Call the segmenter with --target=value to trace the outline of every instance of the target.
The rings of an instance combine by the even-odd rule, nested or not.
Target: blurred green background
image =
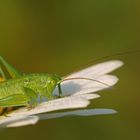
[[[118,0],[114,1],[110,0],[69,0],[71,1],[59,0],[34,1],[26,0],[8,0],[4,1],[0,1],[0,54],[20,70],[27,72],[42,72],[55,73],[60,75],[64,75],[71,72],[90,61],[94,63],[94,59],[100,58],[104,56],[126,51],[136,50],[140,49],[140,4],[139,0]],[[120,81],[113,89],[99,92],[103,97],[92,101],[91,108],[112,108],[118,110],[119,113],[115,115],[100,116],[92,117],[71,117],[41,121],[34,126],[29,126],[18,128],[7,129],[0,131],[0,139],[9,140],[7,139],[13,140],[17,139],[26,140],[31,139],[36,140],[40,139],[53,140],[73,140],[71,139],[82,140],[88,139],[97,140],[136,140],[140,139],[139,133],[140,131],[140,85],[139,87],[140,79],[140,67],[139,63],[140,57],[140,53],[134,53],[127,55],[115,56],[108,59],[120,59],[125,62],[125,66],[114,72],[120,79]]]

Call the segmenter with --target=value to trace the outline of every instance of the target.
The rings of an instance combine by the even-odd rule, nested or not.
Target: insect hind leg
[[[3,80],[4,79],[5,82],[7,79],[7,78],[1,66],[0,67],[0,74],[2,77]],[[2,79],[1,82],[2,81],[3,81]]]
[[[14,107],[21,106],[25,106],[28,100],[28,97],[26,95],[22,94],[12,94],[14,95],[10,95],[6,97],[0,99],[0,107]]]
[[[17,78],[23,75],[19,72],[11,65],[1,56],[0,57],[0,64],[1,62],[2,66],[4,66],[4,67],[10,75],[12,79],[13,78]],[[3,77],[5,77],[6,80],[7,78],[5,76],[4,72],[3,72],[1,68],[0,72]]]

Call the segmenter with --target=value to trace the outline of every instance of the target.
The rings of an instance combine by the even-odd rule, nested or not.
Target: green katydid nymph
[[[62,92],[61,90],[61,86],[60,84],[62,80],[61,77],[60,77],[55,74],[22,74],[19,72],[12,66],[8,63],[0,56],[0,61],[7,71],[9,73],[10,79],[7,78],[6,75],[3,70],[1,66],[0,69],[0,73],[2,77],[5,80],[0,83],[0,107],[8,107],[27,106],[35,106],[38,102],[38,97],[42,98],[45,97],[48,99],[50,99],[57,98],[51,94],[57,85],[59,90],[59,95],[60,97]]]
[[[33,107],[37,105],[38,103],[38,98],[42,99],[46,96],[47,100],[53,99],[57,97],[52,94],[52,92],[56,87],[57,85],[59,93],[59,97],[60,97],[62,93],[61,86],[61,82],[65,81],[59,76],[55,74],[49,74],[45,73],[41,74],[23,74],[19,72],[12,66],[7,62],[0,56],[0,61],[10,75],[10,79],[7,78],[5,73],[2,68],[1,66],[0,69],[0,73],[2,77],[5,80],[0,83],[0,107],[4,108],[8,107],[15,107],[22,106]],[[79,78],[82,79],[92,80],[94,79],[84,78]],[[68,79],[64,79],[67,80],[71,80],[75,78],[70,78]],[[104,84],[106,83],[101,83]]]

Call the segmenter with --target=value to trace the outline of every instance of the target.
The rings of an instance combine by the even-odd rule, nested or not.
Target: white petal
[[[89,100],[101,97],[97,94],[91,94],[87,93],[89,94],[79,94],[75,95],[77,94],[71,95],[76,98],[77,98],[81,97],[79,98],[85,98],[83,99]]]
[[[26,109],[28,108],[21,108],[16,111],[12,111],[14,112],[6,115],[8,115],[8,117],[0,117],[0,127],[16,127],[23,126],[27,125],[34,124],[38,121],[38,117],[36,116],[30,116],[30,115],[42,113],[47,113],[45,112],[52,111],[62,109],[78,108],[82,107],[86,107],[88,104],[89,103],[88,100],[95,98],[101,97],[99,95],[95,94],[86,94],[84,95],[74,95],[70,97],[66,97],[62,99],[58,99],[44,103],[43,103],[35,108],[36,109],[28,110]]]
[[[108,75],[104,75],[96,79],[101,82],[103,83],[94,82],[90,81],[86,83],[85,82],[82,86],[81,84],[82,90],[75,93],[74,94],[76,95],[81,94],[92,93],[105,89],[110,88],[118,82],[118,78],[116,76]]]
[[[18,116],[8,117],[4,117],[0,119],[0,127],[16,127],[28,125],[32,125],[36,123],[38,123],[36,122],[40,119],[39,118],[38,116],[25,116],[21,115],[23,116]]]
[[[20,116],[16,117],[18,116],[7,117],[3,118],[0,122],[0,126],[1,128],[8,127],[19,127],[29,125],[33,125],[37,123],[39,119],[43,120],[47,119],[51,119],[63,117],[70,116],[89,116],[100,115],[111,114],[118,113],[115,110],[111,109],[85,109],[83,110],[77,110],[73,111],[61,112],[57,113],[45,114],[41,114],[37,116]]]
[[[79,77],[85,78],[89,78],[97,81],[93,81],[78,79],[63,82],[62,85],[63,95],[71,95],[71,96],[53,100],[47,102],[43,102],[33,109],[29,110],[25,107],[19,109],[8,114],[9,116],[10,117],[6,117],[0,116],[0,127],[5,127],[3,126],[12,127],[17,127],[26,125],[30,124],[34,124],[39,120],[38,116],[31,116],[33,115],[53,111],[67,109],[82,108],[86,107],[89,103],[88,99],[89,100],[92,99],[97,98],[100,96],[96,94],[88,94],[91,93],[113,86],[116,82],[117,83],[118,79],[117,77],[110,75],[105,75],[108,73],[118,68],[123,65],[123,62],[115,60],[114,61],[110,61],[98,64],[72,74],[65,78],[81,78]],[[116,113],[116,111],[109,109],[91,109],[89,110],[79,110],[66,112],[58,113],[46,114],[42,114],[40,115],[41,119],[45,119],[54,118],[72,115],[88,116],[90,115],[109,114]],[[57,90],[56,93],[58,93]]]
[[[63,83],[62,84],[62,90],[63,96],[65,96],[75,94],[83,94],[96,92],[100,90],[102,90],[106,88],[109,88],[116,84],[118,82],[118,78],[116,76],[108,75],[103,75],[95,79],[96,81],[92,81],[80,79],[75,79],[71,81],[66,81]],[[56,88],[54,92],[55,95],[58,94],[58,88]],[[98,81],[99,81],[100,82],[96,82]],[[101,82],[103,83],[100,83]]]
[[[59,117],[73,116],[77,115],[78,116],[89,116],[98,115],[113,114],[118,112],[112,109],[86,109],[84,110],[79,110],[64,112],[55,113],[47,114],[43,114],[39,115],[40,119],[44,119],[42,120],[46,119],[61,118]]]
[[[109,61],[97,64],[89,67],[77,72],[71,74],[64,78],[71,78],[82,77],[93,78],[93,79],[101,75],[103,75],[109,73],[118,68],[122,66],[123,64],[123,62],[118,60],[113,60]]]
[[[86,107],[89,103],[90,102],[86,99],[91,99],[91,95],[88,95],[84,94],[86,95],[84,95],[80,96],[82,95],[77,96],[79,95],[71,96],[67,97],[53,100],[39,104],[38,106],[30,110],[29,111],[26,107],[18,109],[19,110],[14,111],[7,115],[10,116],[27,115],[32,115],[42,113],[53,111],[65,109],[82,108]],[[98,95],[92,95],[92,98],[96,98],[100,96]]]
[[[100,97],[99,95],[95,94],[84,94],[82,95],[74,95],[69,97],[61,98],[63,99],[58,99],[46,102],[43,103],[37,106],[36,108],[29,110],[26,108],[21,108],[8,114],[7,113],[8,117],[5,117],[1,116],[0,119],[0,127],[16,127],[23,126],[27,125],[34,124],[38,121],[38,117],[37,116],[33,116],[31,115],[38,114],[39,116],[39,113],[44,113],[57,110],[66,109],[81,108],[86,107],[89,103],[89,101],[88,100]]]

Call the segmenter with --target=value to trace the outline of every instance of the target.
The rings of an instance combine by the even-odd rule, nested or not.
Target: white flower
[[[70,109],[85,108],[89,105],[91,99],[99,98],[100,96],[94,93],[96,92],[103,89],[112,87],[114,85],[118,82],[118,78],[117,77],[112,75],[108,75],[110,72],[122,66],[123,64],[124,63],[118,60],[113,60],[115,61],[110,61],[98,64],[87,68],[78,72],[76,72],[64,78],[66,79],[70,78],[83,77],[93,79],[94,81],[87,80],[81,79],[75,79],[66,81],[62,83],[63,98],[60,98],[41,103],[39,104],[34,108],[30,110],[25,107],[20,108],[16,110],[12,111],[5,116],[0,116],[0,127],[16,127],[33,124],[37,123],[40,120],[55,118],[75,115],[84,116],[94,115],[109,114],[116,113],[116,111],[112,109],[85,109],[70,111],[66,111],[55,113],[47,113],[49,112],[66,109]],[[58,94],[57,87],[54,92],[54,94]]]

